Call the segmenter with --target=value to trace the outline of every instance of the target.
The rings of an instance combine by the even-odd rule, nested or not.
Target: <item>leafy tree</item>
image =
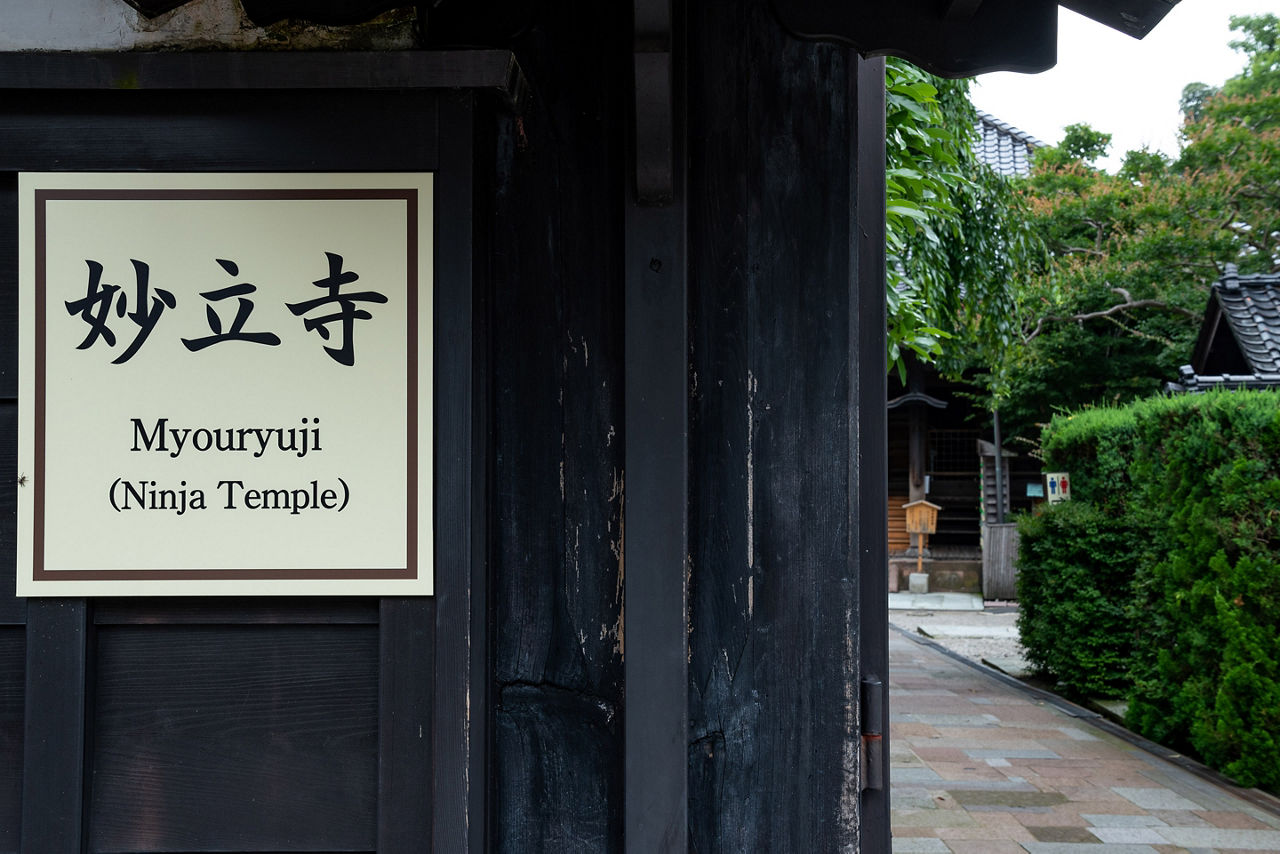
[[[1202,106],[1207,99],[1219,93],[1219,89],[1200,82],[1193,82],[1185,86],[1182,92],[1180,100],[1180,111],[1185,116],[1198,121],[1202,115]]]
[[[1018,297],[1022,336],[1004,418],[1014,431],[1029,435],[1057,409],[1099,402],[1120,402],[1155,393],[1190,356],[1210,287],[1230,261],[1246,273],[1280,270],[1280,58],[1280,19],[1266,15],[1232,19],[1233,27],[1247,35],[1232,45],[1246,52],[1246,71],[1226,82],[1219,93],[1201,85],[1184,89],[1184,151],[1175,163],[1152,151],[1129,152],[1117,176],[1092,167],[1110,138],[1084,126],[1072,126],[1059,147],[1039,152],[1034,173],[1022,189],[1036,229],[1053,257],[1043,274],[1030,276]]]
[[[1231,41],[1230,46],[1246,55],[1247,65],[1243,72],[1229,80],[1220,88],[1200,82],[1193,82],[1184,87],[1180,104],[1182,113],[1190,122],[1199,122],[1203,117],[1202,107],[1209,98],[1221,94],[1230,97],[1255,96],[1280,91],[1280,21],[1273,13],[1259,16],[1232,16],[1230,20],[1231,28],[1243,32],[1244,38]]]
[[[1139,150],[1130,150],[1127,154],[1118,173],[1120,178],[1139,184],[1147,183],[1154,179],[1166,177],[1171,165],[1171,160],[1159,151],[1152,151],[1145,147]]]
[[[1064,137],[1058,148],[1063,155],[1072,160],[1077,160],[1090,165],[1108,153],[1113,135],[1095,130],[1085,124],[1072,124],[1064,128]]]
[[[905,376],[903,354],[909,350],[924,360],[934,360],[945,373],[957,374],[974,364],[984,366],[1002,383],[1008,350],[1018,339],[1015,300],[1021,274],[1043,262],[1043,247],[1029,228],[1026,204],[1006,180],[977,159],[973,148],[976,137],[977,114],[968,98],[969,81],[938,79],[900,59],[887,62],[887,138],[889,326],[890,361]]]
[[[1244,53],[1248,59],[1246,68],[1241,74],[1226,82],[1222,88],[1222,94],[1231,97],[1249,96],[1280,91],[1280,21],[1274,13],[1258,16],[1231,16],[1231,29],[1243,32],[1244,38],[1230,42],[1231,47]]]
[[[935,325],[928,301],[941,286],[933,268],[922,261],[940,241],[936,226],[944,224],[957,213],[951,201],[952,190],[962,182],[957,154],[959,141],[955,133],[943,127],[944,119],[933,77],[905,61],[891,58],[886,62],[886,130],[888,347],[890,365],[904,371],[903,356],[908,350],[927,360],[939,353],[944,332]]]

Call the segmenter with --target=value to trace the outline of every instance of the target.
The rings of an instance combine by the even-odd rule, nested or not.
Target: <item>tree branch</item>
[[[1113,316],[1108,316],[1104,318],[1126,333],[1134,336],[1159,343],[1167,347],[1172,347],[1175,343],[1169,339],[1143,332],[1126,326]]]
[[[1115,314],[1132,309],[1152,308],[1179,314],[1194,319],[1197,315],[1190,310],[1156,299],[1133,300],[1131,294],[1123,288],[1113,287],[1110,289],[1124,298],[1124,302],[1112,306],[1104,310],[1066,315],[1047,315],[1038,319],[1036,325],[1028,335],[1024,336],[1024,343],[1028,343],[1041,333],[1046,323],[1055,322],[1082,322],[1095,319],[1105,318],[1109,319]]]

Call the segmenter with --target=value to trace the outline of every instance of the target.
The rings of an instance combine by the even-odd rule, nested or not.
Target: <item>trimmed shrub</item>
[[[1129,666],[1133,650],[1133,630],[1130,611],[1137,558],[1134,545],[1142,540],[1125,519],[1114,519],[1087,502],[1072,500],[1019,519],[1020,546],[1018,586],[1019,600],[1019,631],[1030,662],[1043,674],[1054,679],[1061,690],[1073,696],[1123,697],[1129,686]]]
[[[1091,503],[1099,508],[1120,513],[1131,491],[1129,470],[1137,437],[1137,422],[1133,406],[1120,408],[1107,407],[1083,410],[1072,414],[1055,416],[1044,429],[1041,444],[1047,471],[1068,471],[1071,476],[1073,500]]]
[[[1019,623],[1029,658],[1072,693],[1109,694],[1129,686],[1128,726],[1154,740],[1197,756],[1240,782],[1280,792],[1280,393],[1242,391],[1150,399],[1119,409],[1092,410],[1054,419],[1043,436],[1047,469],[1071,472],[1074,500],[1022,521],[1019,588],[1023,611]]]
[[[1135,681],[1128,722],[1138,732],[1176,747],[1190,750],[1243,784],[1280,790],[1280,395],[1273,393],[1222,393],[1178,399],[1143,408],[1139,415],[1139,441],[1132,471],[1146,507],[1159,508],[1160,547],[1140,575],[1136,603],[1149,623],[1135,650],[1133,666]]]

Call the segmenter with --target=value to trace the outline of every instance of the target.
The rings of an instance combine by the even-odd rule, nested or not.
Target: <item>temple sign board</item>
[[[20,177],[20,378],[18,595],[424,595],[432,593],[432,254],[432,174],[360,174],[23,173]]]

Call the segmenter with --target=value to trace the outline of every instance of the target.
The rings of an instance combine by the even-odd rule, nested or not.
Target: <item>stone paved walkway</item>
[[[1036,854],[1112,854],[1280,852],[1280,815],[1259,808],[1231,792],[1116,737],[1090,724],[901,632],[890,629],[891,774],[894,853],[935,852],[942,854],[1029,852]]]

